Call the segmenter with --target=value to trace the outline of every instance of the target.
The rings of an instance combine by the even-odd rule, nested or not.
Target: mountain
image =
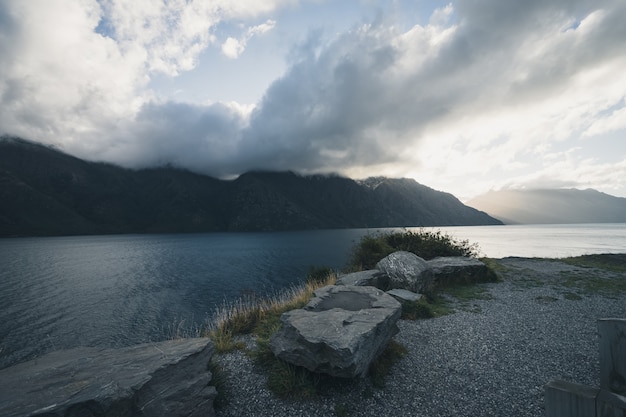
[[[229,182],[170,167],[136,170],[125,169],[114,165],[84,161],[49,147],[17,138],[1,137],[0,145],[0,236],[76,235],[84,234],[281,230],[336,228],[426,226],[501,224],[486,214],[464,205],[452,195],[434,190],[407,179],[374,178],[362,182],[334,175],[301,176],[292,172],[248,172]]]
[[[583,223],[626,223],[626,199],[613,196],[591,189],[582,190],[574,189],[538,189],[534,190],[514,190],[492,191],[466,202],[470,206],[488,213],[492,216],[508,224],[552,224]]]

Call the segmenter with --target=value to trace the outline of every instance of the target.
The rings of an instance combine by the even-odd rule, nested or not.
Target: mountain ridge
[[[525,190],[508,190],[492,191],[470,200],[465,204],[485,212],[507,224],[570,224],[581,223],[626,223],[626,198],[617,197],[592,189],[539,189]]]
[[[103,163],[85,161],[50,147],[14,137],[1,137],[0,143],[0,236],[26,236],[131,233],[207,232],[218,231],[266,231],[335,228],[434,226],[501,224],[498,220],[465,205],[450,194],[434,190],[409,179],[376,178],[376,187],[367,186],[362,182],[336,175],[303,175],[292,172],[254,171],[245,173],[233,180],[223,180],[172,167],[163,167],[134,170]]]

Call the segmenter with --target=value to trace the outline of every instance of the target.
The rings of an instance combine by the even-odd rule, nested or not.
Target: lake
[[[222,303],[235,300],[244,293],[269,294],[303,281],[310,266],[328,266],[339,270],[346,264],[351,249],[362,236],[385,229],[350,229],[267,233],[233,233],[95,236],[0,239],[0,368],[29,359],[50,351],[81,346],[116,347],[164,339],[181,332],[190,331],[202,325]],[[491,257],[522,256],[564,257],[590,253],[626,253],[626,224],[595,224],[588,225],[486,226],[436,228],[459,239],[478,243],[484,255]]]

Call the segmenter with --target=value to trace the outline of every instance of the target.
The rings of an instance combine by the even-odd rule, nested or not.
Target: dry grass
[[[234,336],[254,332],[262,339],[267,332],[271,331],[268,326],[275,329],[277,325],[277,319],[283,313],[290,310],[301,308],[311,299],[315,290],[325,286],[334,284],[337,277],[335,273],[329,273],[325,279],[308,281],[302,284],[293,286],[270,297],[262,298],[251,296],[245,296],[232,303],[225,303],[217,309],[208,327],[208,333],[215,344],[216,352],[226,352],[243,347],[240,343],[235,342]]]

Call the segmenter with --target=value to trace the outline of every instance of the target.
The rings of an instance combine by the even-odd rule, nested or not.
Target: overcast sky
[[[252,169],[293,170],[304,173],[337,172],[356,179],[376,175],[415,178],[418,182],[466,199],[493,189],[551,187],[592,188],[626,198],[626,0],[410,0],[388,1],[356,0],[0,0],[0,132],[52,145],[79,157],[137,168],[169,164],[220,177],[232,177]]]

